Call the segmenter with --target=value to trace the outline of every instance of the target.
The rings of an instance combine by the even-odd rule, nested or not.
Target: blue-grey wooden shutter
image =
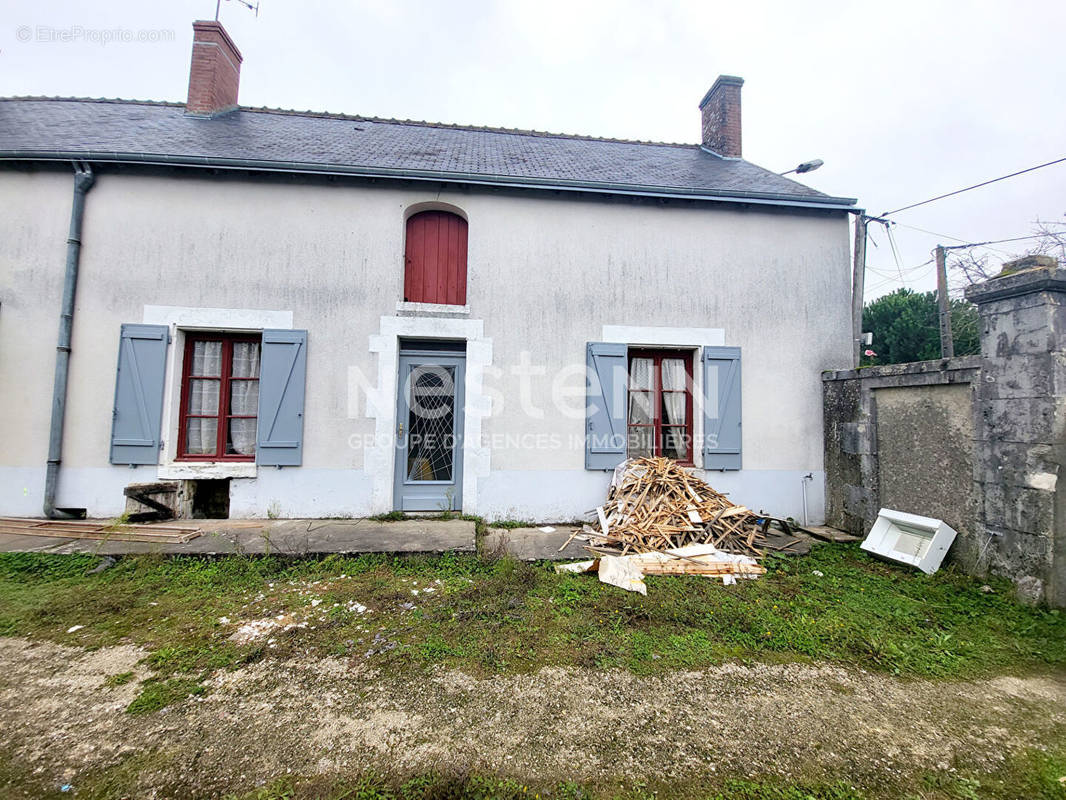
[[[585,467],[590,470],[612,470],[626,458],[627,445],[626,428],[627,402],[627,348],[626,344],[591,342],[587,346],[587,385]]]
[[[121,329],[109,460],[113,464],[158,464],[161,442],[161,425],[166,362],[169,339],[167,326],[136,324],[122,324]]]
[[[737,347],[708,347],[703,348],[702,364],[703,368],[704,444],[703,451],[704,469],[725,470],[740,470],[742,465],[741,349]]]
[[[273,466],[296,466],[301,464],[307,343],[307,330],[264,330],[262,335],[256,459],[259,464]]]

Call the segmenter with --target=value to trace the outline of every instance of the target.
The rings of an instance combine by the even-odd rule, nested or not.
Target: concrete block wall
[[[969,570],[975,567],[977,558],[974,517],[976,502],[973,484],[974,456],[973,406],[980,359],[974,356],[823,373],[827,486],[826,511],[827,523],[858,536],[866,536],[882,506],[943,519],[960,534],[950,556]]]

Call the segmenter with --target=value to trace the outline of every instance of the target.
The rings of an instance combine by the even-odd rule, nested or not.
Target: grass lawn
[[[1066,617],[1058,611],[1023,607],[1012,600],[1009,583],[992,581],[992,592],[981,591],[982,583],[947,569],[931,577],[871,559],[855,546],[817,546],[809,557],[768,559],[768,576],[729,587],[698,577],[650,577],[647,598],[604,585],[590,575],[555,575],[551,565],[447,555],[437,557],[372,555],[296,561],[278,557],[169,558],[128,556],[100,574],[86,574],[98,561],[92,556],[0,554],[0,635],[38,637],[88,648],[131,641],[150,650],[149,664],[161,678],[181,678],[258,659],[313,652],[369,658],[384,667],[414,669],[439,663],[479,675],[530,671],[547,665],[626,669],[638,674],[711,666],[727,660],[826,660],[911,677],[966,677],[1066,663]],[[284,618],[280,626],[248,644],[235,644],[229,639],[242,621]]]
[[[718,581],[694,577],[650,577],[647,598],[602,584],[592,575],[555,574],[550,564],[482,560],[474,556],[405,557],[381,555],[294,560],[281,557],[164,558],[127,556],[101,574],[86,574],[99,560],[91,556],[0,554],[0,635],[38,638],[86,648],[132,642],[145,648],[152,673],[126,711],[148,714],[207,689],[202,683],[214,670],[234,668],[256,660],[340,656],[362,659],[382,669],[413,675],[439,664],[483,676],[534,671],[546,666],[628,670],[638,675],[708,667],[727,661],[826,661],[913,678],[966,678],[1060,667],[1066,663],[1066,615],[1014,603],[1007,582],[982,583],[947,569],[931,577],[872,559],[855,546],[824,545],[805,557],[769,558],[767,576],[726,588]],[[250,794],[249,798],[533,797],[528,788],[488,778],[425,776],[403,785],[379,783],[364,775],[357,783],[337,783],[318,792],[288,781]],[[1009,797],[987,791],[990,785],[1029,786],[1027,797],[1066,797],[1057,777],[1066,773],[1066,762],[1052,742],[1050,751],[1004,767],[1003,776],[955,777],[949,786],[930,785],[919,797]],[[867,798],[847,783],[803,787],[730,781],[720,796],[734,798]],[[581,787],[564,784],[539,790],[552,797],[589,797]],[[655,788],[627,787],[620,797],[652,797]],[[115,687],[133,679],[127,671],[107,679]],[[662,790],[658,796],[698,796]]]

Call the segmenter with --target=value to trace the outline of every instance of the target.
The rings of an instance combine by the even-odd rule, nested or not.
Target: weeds
[[[991,594],[980,591],[980,583],[949,569],[930,577],[871,559],[854,546],[820,546],[804,558],[769,558],[767,576],[731,587],[696,577],[650,577],[647,598],[606,586],[587,575],[555,574],[550,564],[528,564],[507,558],[491,561],[467,555],[411,556],[380,554],[297,560],[277,556],[200,558],[125,557],[104,573],[88,575],[94,557],[29,554],[0,554],[0,635],[38,637],[80,646],[108,646],[127,639],[149,650],[146,662],[159,682],[175,678],[192,680],[260,658],[305,657],[308,652],[351,654],[397,670],[418,670],[438,663],[482,674],[525,672],[545,665],[627,669],[637,674],[703,668],[734,659],[825,660],[906,676],[966,677],[1066,663],[1066,618],[1058,612],[1021,606],[1011,599],[1009,584],[993,582]],[[318,599],[317,624],[280,633],[270,647],[234,644],[229,638],[238,622],[284,614],[310,615],[311,594]],[[145,687],[147,695],[159,695],[161,687]]]
[[[979,798],[983,800],[1058,800],[1064,796],[1060,776],[1066,773],[1066,764],[1060,756],[1032,750],[1007,760],[1002,765],[987,771],[928,771],[914,775],[897,775],[882,781],[787,781],[777,778],[733,779],[710,775],[694,775],[682,780],[628,781],[622,784],[590,784],[542,779],[535,783],[488,775],[433,773],[392,780],[370,773],[351,777],[321,776],[302,778],[288,775],[247,793],[225,795],[224,800],[419,800],[626,800],[894,800],[968,800]]]
[[[202,695],[207,689],[196,680],[188,678],[173,678],[166,680],[149,679],[144,682],[140,693],[127,707],[126,712],[132,714],[145,714],[160,710],[165,707],[188,697]]]
[[[108,688],[115,688],[126,684],[133,680],[136,675],[131,671],[109,675],[104,682],[104,686]]]

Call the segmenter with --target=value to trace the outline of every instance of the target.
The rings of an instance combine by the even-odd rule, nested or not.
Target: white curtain
[[[663,425],[675,425],[682,426],[686,424],[687,396],[685,392],[687,376],[684,359],[663,359],[661,368]],[[684,428],[665,428],[663,432],[663,454],[673,458],[688,459],[688,446],[685,440],[686,432]]]
[[[192,418],[188,419],[186,450],[189,454],[212,454],[216,452],[221,364],[222,356],[222,343],[218,341],[194,341],[190,374],[194,376],[212,376],[214,379],[200,379],[194,378],[190,381],[188,414],[213,415],[207,418]]]
[[[230,419],[230,443],[235,452],[242,455],[251,455],[255,454],[257,421],[254,417],[258,410],[260,347],[258,342],[233,342],[233,349],[231,374],[233,378],[253,378],[257,380],[235,380],[230,382],[230,415],[253,415],[248,419]]]
[[[628,423],[631,425],[650,424],[654,417],[654,400],[652,371],[654,362],[648,358],[633,358],[630,362],[630,368],[629,379],[630,383]]]
[[[663,401],[663,425],[686,425],[686,395],[684,391],[686,382],[685,362],[681,359],[662,359],[662,375]]]
[[[652,390],[652,378],[653,360],[649,358],[641,358],[635,357],[630,360],[630,381],[629,388],[635,390]]]

